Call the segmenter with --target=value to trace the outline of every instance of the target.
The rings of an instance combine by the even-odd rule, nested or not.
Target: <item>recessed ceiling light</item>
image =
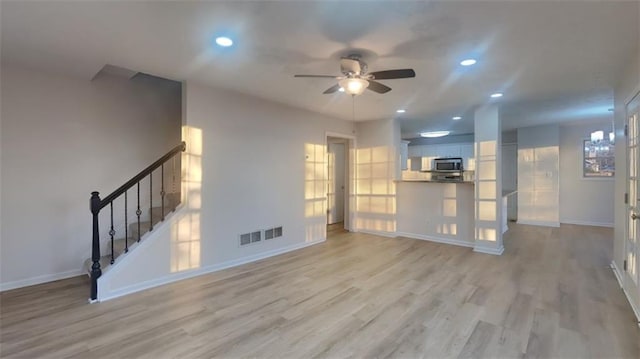
[[[400,113],[404,113],[407,111],[403,109],[399,109],[395,112]]]
[[[503,94],[501,93],[494,93],[489,96],[492,98],[499,98],[503,96]]]
[[[462,61],[461,60],[460,65],[465,66],[471,66],[477,63],[478,62],[474,59],[466,59]]]
[[[337,90],[340,92],[345,92],[345,89],[342,87],[341,87]]]
[[[447,135],[451,132],[449,131],[433,131],[429,132],[424,132],[420,133],[420,136],[423,137],[431,138],[442,137]]]
[[[454,120],[460,120],[463,118],[460,116],[455,116],[451,118]]]
[[[215,40],[216,44],[217,44],[222,47],[229,47],[233,45],[233,40],[227,37],[221,36],[222,37],[217,37]]]

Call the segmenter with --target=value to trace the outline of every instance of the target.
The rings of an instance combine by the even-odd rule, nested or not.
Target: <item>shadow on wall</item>
[[[312,144],[308,143],[304,147],[305,155],[305,191],[304,195],[305,201],[305,242],[312,242],[326,238],[327,189],[328,183],[328,178],[327,151],[325,145]]]
[[[368,148],[361,148],[357,150],[356,189],[356,209],[358,214],[356,222],[356,230],[383,232],[392,233],[396,231],[396,191],[393,179],[395,175],[395,149],[385,146]]]
[[[494,242],[498,241],[498,230],[499,226],[497,212],[500,208],[502,194],[497,193],[497,173],[496,169],[497,165],[497,141],[493,140],[483,141],[478,143],[478,153],[476,157],[476,174],[477,178],[476,191],[477,204],[476,209],[476,230],[475,239]]]
[[[546,146],[548,147],[526,148],[519,148],[518,151],[518,220],[548,222],[558,222],[559,193],[558,172],[559,146]]]
[[[187,145],[186,151],[182,155],[182,202],[185,206],[179,219],[172,224],[171,231],[170,251],[171,255],[170,269],[172,273],[199,268],[201,264],[201,197],[202,175],[202,156],[203,142],[201,129],[183,125],[182,136]]]
[[[443,223],[438,223],[436,230],[438,234],[450,236],[455,238],[457,234],[457,205],[458,201],[457,194],[457,184],[446,184],[443,191],[442,206],[442,211]]]

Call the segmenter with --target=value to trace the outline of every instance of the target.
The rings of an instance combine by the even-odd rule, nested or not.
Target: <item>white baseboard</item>
[[[423,240],[440,243],[461,246],[470,248],[474,247],[474,243],[472,242],[462,240],[458,239],[447,238],[443,237],[429,236],[418,234],[402,232],[396,232],[396,236]]]
[[[639,328],[640,326],[640,308],[637,308],[633,302],[625,289],[623,284],[622,275],[617,266],[615,262],[616,261],[612,261],[610,265],[611,268],[618,282],[618,283],[626,297],[636,317],[638,324]]]
[[[362,229],[358,230],[355,232],[361,233],[374,235],[386,237],[393,238],[397,237],[397,233],[395,232],[378,231],[366,230],[360,230]]]
[[[504,251],[504,246],[501,246],[497,248],[493,247],[479,246],[475,246],[473,250],[475,252],[487,254],[496,255],[502,255]]]
[[[99,291],[98,296],[98,301],[105,301],[144,290],[182,280],[227,269],[282,254],[318,244],[327,241],[323,239],[312,242],[305,242],[264,252],[250,256],[245,257],[224,262],[217,264],[199,268],[195,270],[178,273],[140,283],[122,288],[102,295],[100,293],[100,284],[98,287]]]
[[[53,274],[44,275],[21,280],[13,281],[12,282],[0,283],[0,292],[20,288],[40,284],[53,281],[60,280],[82,275],[84,271],[80,270],[74,270]]]
[[[542,221],[524,220],[518,219],[517,222],[518,224],[531,225],[539,226],[554,227],[560,227],[560,222],[546,221]]]
[[[569,224],[578,225],[591,226],[614,228],[614,223],[602,222],[585,221],[575,220],[565,220],[561,220],[562,225],[563,224]]]

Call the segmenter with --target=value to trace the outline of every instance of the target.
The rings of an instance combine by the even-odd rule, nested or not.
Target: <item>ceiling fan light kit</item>
[[[367,89],[377,93],[382,94],[389,92],[391,88],[375,80],[386,80],[407,78],[411,78],[415,77],[415,71],[412,69],[405,69],[387,70],[368,73],[368,67],[366,63],[361,60],[359,56],[353,55],[354,56],[340,58],[340,70],[343,76],[323,75],[294,75],[294,77],[321,78],[329,78],[338,80],[338,84],[334,85],[323,92],[325,94],[331,94],[338,91],[343,92],[341,89],[345,92],[354,96],[362,94]]]
[[[351,95],[356,96],[362,94],[366,89],[369,85],[369,81],[361,78],[347,78],[341,80],[338,82],[341,88],[343,88],[345,92]]]

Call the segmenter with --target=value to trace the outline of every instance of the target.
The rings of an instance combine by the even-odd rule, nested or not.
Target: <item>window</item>
[[[614,154],[615,150],[615,145],[607,140],[603,140],[595,142],[588,140],[584,140],[583,165],[583,178],[592,178],[613,177],[615,172],[615,158]]]

